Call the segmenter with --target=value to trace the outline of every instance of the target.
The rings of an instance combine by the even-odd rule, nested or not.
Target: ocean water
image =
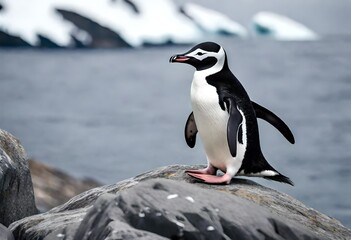
[[[188,148],[183,137],[184,125],[190,111],[190,87],[193,71],[188,65],[168,63],[171,55],[187,51],[190,46],[148,48],[136,50],[40,50],[0,49],[0,128],[10,132],[20,139],[30,157],[59,168],[77,177],[91,177],[106,183],[112,183],[128,178],[157,167],[173,164],[205,164],[206,160],[200,141],[194,149]],[[265,158],[278,170],[296,182],[294,187],[257,178],[253,180],[293,196],[310,206],[340,220],[344,224],[351,228],[351,103],[351,39],[334,38],[313,42],[243,41],[230,38],[217,40],[226,48],[231,69],[242,83],[253,100],[273,111],[287,123],[295,135],[296,144],[292,145],[283,138],[278,131],[265,122],[259,120],[261,143]]]

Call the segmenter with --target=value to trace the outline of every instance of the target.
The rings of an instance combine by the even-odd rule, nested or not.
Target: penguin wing
[[[288,126],[276,115],[272,112],[256,103],[252,101],[252,105],[256,113],[256,117],[262,119],[266,121],[275,127],[291,144],[294,144],[295,142],[294,136]]]
[[[237,107],[237,105],[234,99],[235,98],[227,98],[226,97],[225,102],[227,105],[227,110],[229,114],[229,117],[227,127],[227,139],[229,147],[230,152],[233,157],[236,157],[237,151],[237,141],[241,141],[242,143],[242,136],[238,136],[243,133],[240,131],[243,118]]]
[[[193,112],[192,111],[188,118],[186,122],[184,134],[185,134],[185,138],[187,145],[191,148],[193,148],[195,146],[196,140],[196,135],[198,131],[195,120]]]

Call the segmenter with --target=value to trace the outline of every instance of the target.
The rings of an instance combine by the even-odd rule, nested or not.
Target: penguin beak
[[[174,63],[174,62],[178,62],[182,63],[187,61],[191,58],[183,55],[175,55],[171,57],[169,61],[169,62]]]

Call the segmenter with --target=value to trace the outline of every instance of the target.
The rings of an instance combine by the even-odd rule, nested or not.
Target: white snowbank
[[[315,40],[318,38],[317,34],[305,26],[287,17],[277,14],[270,12],[258,12],[253,18],[254,31],[257,36],[266,36],[271,37],[278,40]]]
[[[242,37],[247,37],[247,30],[240,24],[232,20],[223,14],[207,8],[191,3],[186,3],[183,8],[184,12],[196,22],[203,30],[211,33],[215,33],[224,32],[229,34],[236,35]]]

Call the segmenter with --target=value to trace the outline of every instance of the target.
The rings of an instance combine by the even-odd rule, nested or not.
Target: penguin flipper
[[[291,144],[294,144],[295,142],[294,136],[289,128],[279,117],[269,110],[258,104],[252,101],[252,105],[256,113],[256,117],[262,119],[266,121],[275,127]]]
[[[185,138],[187,145],[191,148],[193,148],[195,146],[196,140],[196,135],[198,131],[195,120],[193,112],[192,111],[188,118],[186,122],[184,133],[185,134]]]
[[[226,97],[225,102],[227,105],[227,109],[229,113],[229,118],[227,126],[227,139],[229,147],[230,152],[233,157],[236,157],[237,151],[237,145],[238,137],[242,137],[237,135],[243,132],[241,131],[240,131],[243,118],[241,114],[237,108],[237,104],[233,98],[227,98]]]

